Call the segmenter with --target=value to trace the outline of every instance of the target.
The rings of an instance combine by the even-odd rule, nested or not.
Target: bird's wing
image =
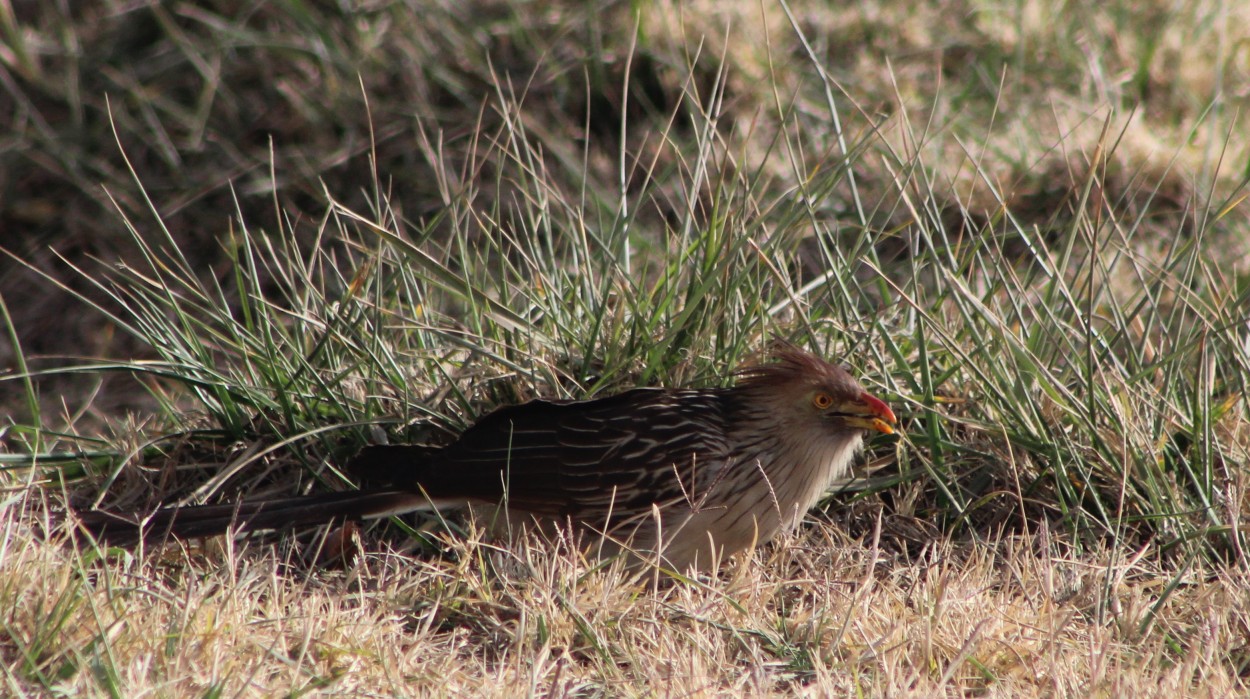
[[[506,502],[510,508],[534,514],[592,520],[613,512],[613,520],[649,513],[652,505],[684,500],[695,504],[723,471],[730,454],[723,397],[716,391],[674,391],[639,389],[603,399],[569,403],[540,400],[501,409],[480,420],[453,444],[430,458],[428,466],[413,474],[417,485],[434,497],[453,497]]]

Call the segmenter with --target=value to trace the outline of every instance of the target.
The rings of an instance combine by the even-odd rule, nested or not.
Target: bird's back
[[[396,485],[418,487],[441,499],[495,503],[502,502],[516,512],[575,521],[599,527],[609,525],[608,518],[618,521],[650,512],[652,505],[694,494],[715,479],[715,470],[723,467],[728,451],[725,389],[685,390],[637,389],[602,399],[574,402],[538,400],[497,410],[482,419],[443,450],[427,454],[419,468],[407,470],[408,482],[396,481]]]

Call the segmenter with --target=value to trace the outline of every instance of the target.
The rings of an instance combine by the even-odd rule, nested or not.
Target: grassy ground
[[[0,345],[5,506],[0,524],[0,648],[6,692],[17,695],[550,694],[1188,695],[1225,696],[1250,690],[1250,590],[1245,559],[1250,433],[1244,396],[1250,372],[1246,182],[1250,145],[1238,115],[1250,97],[1250,16],[1238,4],[1089,3],[792,5],[364,4],[349,11],[287,0],[244,9],[226,2],[0,7],[0,86],[14,107],[0,154],[0,223],[6,255],[0,278],[7,342]],[[385,431],[392,440],[441,441],[495,406],[536,396],[585,397],[641,384],[718,385],[774,333],[844,361],[901,414],[903,434],[871,443],[861,469],[798,533],[699,581],[577,560],[553,541],[499,551],[466,524],[410,520],[367,529],[347,564],[316,563],[316,538],[208,543],[163,551],[102,551],[67,535],[64,504],[128,507],[342,487],[341,458]]]

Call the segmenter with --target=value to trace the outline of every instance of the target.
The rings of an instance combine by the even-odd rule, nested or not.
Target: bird
[[[574,401],[538,399],[489,412],[447,446],[368,445],[347,462],[347,472],[360,475],[366,487],[355,491],[250,500],[227,504],[164,507],[143,517],[95,510],[78,513],[80,525],[96,539],[131,543],[216,536],[221,534],[388,517],[414,511],[466,507],[509,531],[570,529],[599,541],[599,550],[620,551],[679,570],[702,570],[795,528],[831,485],[848,471],[868,432],[893,434],[897,419],[888,404],[868,393],[846,368],[788,344],[773,350],[771,359],[740,368],[735,386],[705,388],[637,388],[607,397]]]

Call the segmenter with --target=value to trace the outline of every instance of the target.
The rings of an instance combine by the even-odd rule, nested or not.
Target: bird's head
[[[822,433],[842,433],[870,430],[888,434],[894,433],[895,415],[886,403],[866,392],[847,370],[813,355],[791,347],[785,347],[774,352],[774,361],[745,369],[741,386],[752,402],[769,411],[783,424],[794,426],[810,425],[819,427]]]

